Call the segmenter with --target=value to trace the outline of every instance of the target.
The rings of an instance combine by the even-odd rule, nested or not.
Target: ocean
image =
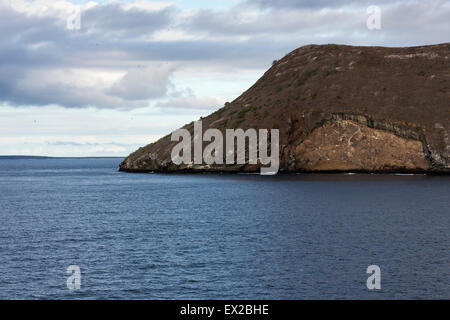
[[[2,158],[0,164],[0,299],[415,299],[450,299],[450,176],[380,175],[308,174],[265,176],[242,174],[135,174],[118,172],[119,158]],[[369,290],[366,283],[371,274],[365,272],[370,265],[379,266],[381,289]],[[67,280],[72,274],[66,271],[73,264],[81,270],[79,290],[69,290]]]

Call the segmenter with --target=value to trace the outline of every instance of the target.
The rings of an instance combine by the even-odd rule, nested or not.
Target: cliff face
[[[450,43],[437,45],[405,48],[361,47],[330,45],[308,45],[295,50],[274,64],[253,86],[232,102],[202,120],[203,129],[216,128],[222,131],[235,128],[280,129],[280,172],[353,171],[378,172],[426,172],[449,173],[450,167]],[[174,165],[171,160],[171,150],[178,142],[171,142],[169,135],[156,142],[141,148],[127,157],[120,166],[121,171],[140,172],[156,171],[165,172],[188,171],[259,171],[259,165]],[[193,133],[193,122],[183,127]]]

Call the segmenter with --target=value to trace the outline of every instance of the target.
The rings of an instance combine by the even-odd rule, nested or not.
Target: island
[[[338,172],[415,173],[449,174],[450,167],[450,43],[412,47],[369,47],[338,45],[309,45],[298,48],[274,63],[257,82],[233,101],[201,120],[203,129],[216,128],[225,134],[226,129],[279,129],[279,173],[304,172]],[[120,165],[119,170],[129,172],[259,172],[261,164],[248,163],[240,164],[175,164],[172,160],[171,151],[178,142],[172,140],[170,134],[155,142],[140,148],[128,156]],[[194,121],[182,127],[193,134]]]

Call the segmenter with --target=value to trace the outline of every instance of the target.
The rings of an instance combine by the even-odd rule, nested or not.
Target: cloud
[[[201,32],[206,33],[211,37],[221,37],[228,36],[233,39],[240,37],[244,39],[257,39],[262,36],[273,42],[294,43],[299,40],[308,43],[336,43],[340,41],[349,44],[374,45],[387,45],[400,46],[417,43],[418,36],[425,44],[427,36],[439,42],[449,41],[445,34],[450,30],[450,2],[442,0],[433,0],[423,3],[414,0],[394,1],[376,1],[381,10],[383,25],[382,30],[375,32],[366,28],[366,22],[368,15],[366,10],[374,1],[278,1],[250,0],[229,10],[222,10],[202,9],[192,13],[180,26],[192,32]],[[399,43],[399,34],[404,40]],[[407,27],[407,32],[403,33],[403,27]]]
[[[135,145],[133,144],[128,144],[112,142],[86,142],[66,141],[47,141],[46,144],[52,146],[95,146],[93,147],[100,146],[109,146],[124,147],[128,147],[131,145]]]
[[[106,32],[109,36],[122,37],[127,37],[136,38],[142,36],[149,35],[156,31],[169,26],[173,21],[176,10],[174,6],[157,7],[157,8],[141,6],[133,6],[115,3],[104,5],[99,5],[95,6],[90,9],[83,11],[82,20],[82,28],[91,34]]]
[[[318,9],[338,7],[349,6],[360,6],[379,5],[385,3],[391,3],[396,2],[391,0],[379,0],[375,1],[371,0],[247,0],[243,3],[250,6],[255,6],[263,8],[290,8],[288,9],[296,8],[300,8],[304,9],[307,8]]]
[[[0,31],[2,38],[0,45],[0,101],[13,106],[34,105],[38,106],[57,105],[70,108],[90,107],[105,108],[135,108],[149,105],[144,100],[165,96],[171,85],[169,77],[175,68],[162,65],[153,60],[135,61],[132,57],[134,51],[121,44],[123,40],[151,34],[155,30],[166,27],[170,20],[172,7],[164,6],[155,9],[151,6],[109,4],[105,5],[87,6],[82,15],[82,28],[78,30],[69,30],[65,28],[65,20],[73,10],[74,5],[65,1],[37,1],[29,3],[23,1],[13,2],[0,0]],[[98,77],[99,71],[104,74],[109,73],[108,76]],[[121,65],[119,61],[129,61]]]
[[[327,0],[247,0],[245,4],[253,5],[265,8],[271,8],[275,7],[278,8],[282,7],[295,8],[308,8],[315,7],[313,8],[322,7],[333,6],[343,2],[345,3],[345,1]],[[347,3],[352,1],[346,1]]]
[[[296,35],[326,34],[337,30],[342,33],[350,29],[355,30],[365,25],[366,17],[365,10],[352,10],[342,11],[336,8],[325,11],[306,9],[277,9],[268,11],[250,10],[242,11],[238,8],[228,11],[215,12],[211,10],[201,10],[194,14],[189,21],[187,21],[185,27],[193,31],[200,32],[200,31],[207,32],[211,35],[216,35],[245,36],[253,38],[263,35],[269,36],[276,41],[285,37]]]
[[[166,64],[161,66],[142,68],[134,69],[127,72],[118,82],[114,83],[108,91],[108,93],[121,98],[129,100],[140,100],[160,98],[166,96],[169,88],[170,87],[174,87],[169,78],[172,74],[175,66]]]
[[[156,104],[156,107],[163,109],[196,109],[213,110],[217,109],[223,105],[226,100],[218,98],[212,97],[206,97],[198,98],[194,96],[190,96],[188,97],[182,97],[174,98],[164,102],[160,102]]]

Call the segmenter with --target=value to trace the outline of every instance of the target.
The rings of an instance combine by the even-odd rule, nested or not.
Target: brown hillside
[[[337,45],[309,45],[296,49],[277,62],[251,87],[235,100],[202,120],[204,131],[209,128],[217,128],[221,130],[237,128],[280,129],[280,172],[344,171],[391,172],[450,172],[450,43],[437,45],[402,48],[370,47],[360,47]],[[174,165],[170,158],[172,147],[178,142],[170,142],[170,135],[136,151],[126,158],[120,166],[120,170],[137,172],[156,171],[259,171],[258,165],[214,165],[210,167],[202,165]],[[193,123],[184,126],[193,131]]]

